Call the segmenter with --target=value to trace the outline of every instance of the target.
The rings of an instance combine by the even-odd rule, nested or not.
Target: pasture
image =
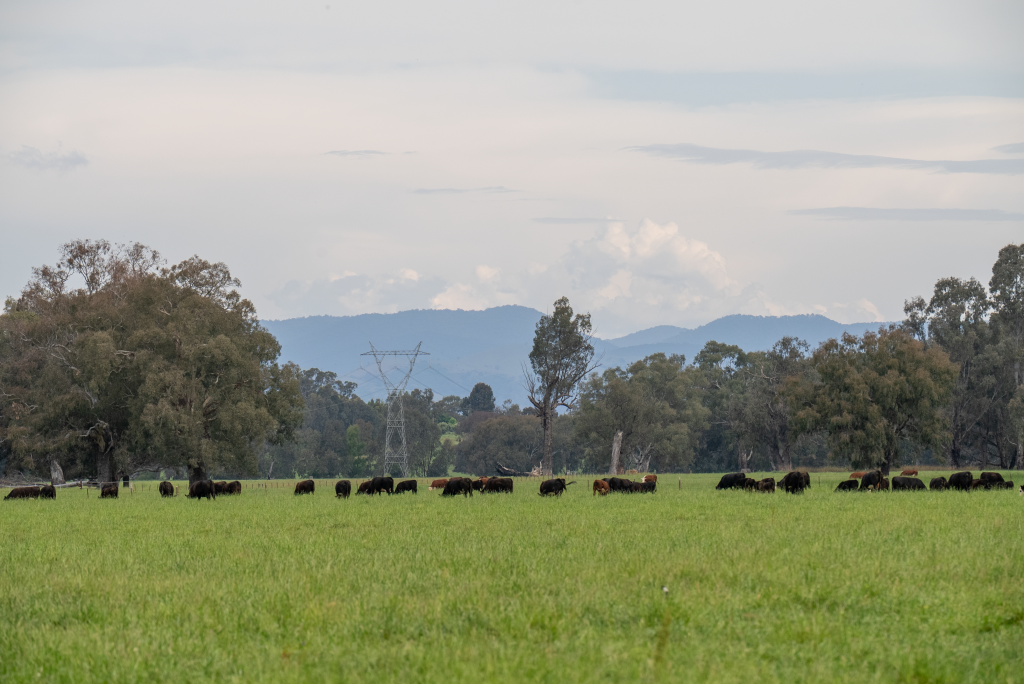
[[[154,485],[110,501],[78,489],[60,490],[56,501],[0,501],[0,681],[69,682],[185,681],[292,682],[477,682],[1024,682],[1024,499],[1014,491],[833,493],[845,473],[814,473],[811,489],[801,496],[713,490],[719,475],[677,475],[660,475],[658,493],[591,496],[592,477],[581,476],[562,498],[540,498],[537,480],[517,480],[515,493],[443,499],[421,479],[419,495],[335,500],[332,481],[317,481],[317,494],[296,497],[289,486],[206,500],[161,499]],[[1022,473],[1003,473],[1020,484]]]

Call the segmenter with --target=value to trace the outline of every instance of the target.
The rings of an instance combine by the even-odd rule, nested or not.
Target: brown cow
[[[436,479],[432,481],[432,482],[428,490],[443,489],[448,482],[448,479]]]
[[[111,484],[105,485],[101,488],[101,498],[118,498],[119,490],[118,485],[115,483]]]
[[[231,481],[227,486],[226,494],[231,494],[240,495],[242,491],[242,486],[240,481]]]
[[[228,481],[217,481],[219,482],[214,482],[215,492],[218,495],[220,495],[228,493]]]
[[[762,480],[758,482],[757,486],[757,490],[761,492],[770,493],[774,493],[776,489],[776,483],[774,479],[769,477]]]
[[[858,472],[851,473],[849,477],[851,479],[858,479],[862,478],[866,473],[867,475],[867,471],[856,471]]]
[[[610,487],[608,483],[603,480],[595,480],[593,484],[593,492],[595,496],[600,493],[603,496],[607,495],[610,491]]]
[[[29,487],[21,487],[12,489],[4,499],[5,500],[28,498],[38,498],[40,495],[40,487],[31,486]]]
[[[170,481],[164,481],[159,484],[159,490],[161,497],[173,497],[175,494],[174,487]]]
[[[296,482],[294,495],[307,494],[315,494],[315,482],[311,479]]]
[[[369,495],[371,490],[372,480],[368,480],[363,482],[359,485],[357,489],[356,494],[364,494]]]
[[[653,474],[648,474],[643,477],[643,482],[657,482],[657,475]]]
[[[918,474],[918,470],[916,469],[906,469],[901,472],[900,476],[917,476]]]
[[[40,498],[45,499],[56,499],[56,488],[52,485],[45,485],[40,488]]]

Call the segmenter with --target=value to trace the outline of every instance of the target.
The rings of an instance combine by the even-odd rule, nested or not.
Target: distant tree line
[[[524,472],[607,472],[614,468],[668,472],[719,472],[743,469],[784,471],[805,466],[894,467],[908,462],[1024,468],[1024,245],[1008,245],[1000,251],[987,287],[973,279],[943,278],[929,297],[907,300],[904,321],[858,337],[846,335],[810,349],[806,342],[786,336],[765,352],[711,341],[693,359],[657,353],[623,367],[600,369],[591,340],[590,315],[574,313],[565,297],[538,321],[533,348],[524,369],[527,408],[508,401],[497,407],[491,387],[478,382],[466,396],[435,397],[431,389],[408,391],[403,398],[411,472],[420,477],[493,473],[497,464]],[[252,304],[240,297],[227,267],[194,257],[171,267],[146,246],[77,241],[63,245],[57,265],[38,267],[18,298],[8,298],[0,322],[0,467],[38,476],[116,478],[161,470],[189,476],[366,477],[382,468],[387,410],[385,402],[358,398],[355,385],[321,369],[276,364],[281,347],[259,324]]]

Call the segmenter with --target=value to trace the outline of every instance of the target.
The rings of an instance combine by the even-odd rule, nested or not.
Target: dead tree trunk
[[[60,485],[65,484],[65,480],[63,472],[57,457],[51,457],[50,462],[51,484],[54,485]]]
[[[621,473],[622,468],[620,464],[620,452],[623,435],[623,431],[619,430],[615,434],[612,445],[612,450],[610,472],[611,475],[617,475]]]

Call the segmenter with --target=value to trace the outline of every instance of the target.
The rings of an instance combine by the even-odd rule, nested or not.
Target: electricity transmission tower
[[[412,373],[418,355],[430,355],[420,350],[421,342],[412,350],[382,351],[375,348],[371,342],[371,351],[362,354],[362,356],[373,356],[375,360],[383,382],[387,391],[387,423],[383,474],[389,474],[393,465],[399,466],[403,477],[409,477],[409,460],[405,432],[404,409],[401,396],[405,389]],[[384,359],[389,356],[406,356],[409,360],[409,369],[397,384],[389,379],[383,367]]]

